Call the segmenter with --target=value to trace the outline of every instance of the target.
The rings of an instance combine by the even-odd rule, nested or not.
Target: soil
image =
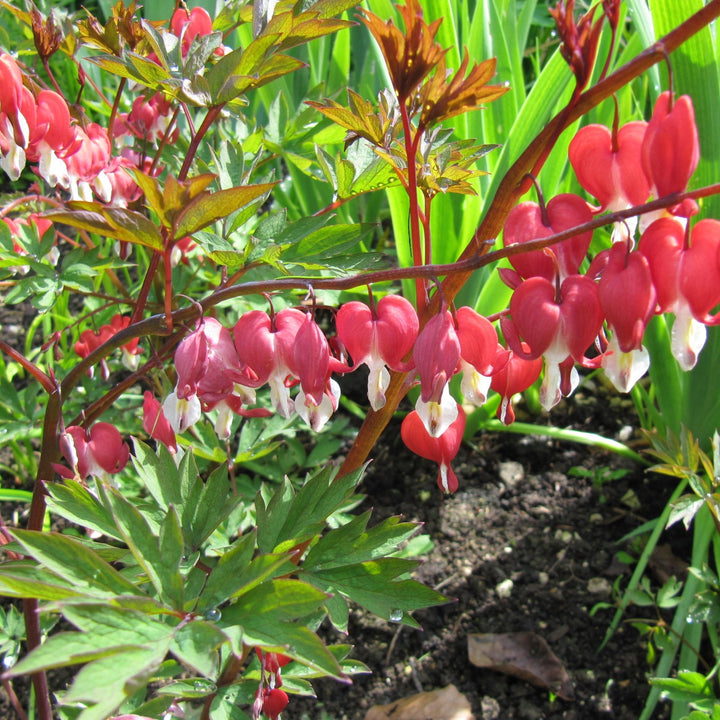
[[[634,627],[623,624],[603,649],[599,650],[615,609],[590,612],[597,602],[612,603],[611,588],[618,575],[629,575],[629,568],[616,559],[617,550],[634,551],[622,538],[646,520],[657,517],[674,486],[672,479],[647,473],[636,464],[582,445],[508,433],[483,435],[474,448],[463,447],[454,464],[460,487],[455,495],[443,498],[436,487],[436,466],[409,453],[401,444],[399,426],[389,428],[364,481],[367,507],[373,507],[376,521],[394,515],[424,523],[422,530],[435,543],[415,577],[453,599],[447,605],[415,612],[421,631],[380,621],[359,610],[352,613],[347,640],[355,645],[352,655],[369,666],[373,675],[356,677],[350,687],[331,681],[316,682],[317,702],[293,698],[283,720],[362,720],[369,708],[453,684],[468,698],[475,720],[549,720],[636,719],[640,714],[649,691],[646,641]],[[475,667],[468,662],[467,639],[471,633],[503,633],[531,630],[544,638],[569,674],[574,693],[573,700],[561,700],[519,678]],[[632,405],[600,390],[593,393],[591,419],[581,396],[549,420],[555,425],[597,430],[626,439],[632,432]],[[597,488],[589,478],[569,475],[567,471],[575,467],[628,469],[627,476]],[[673,551],[682,552],[683,532],[674,538]],[[668,707],[658,706],[653,718],[669,717]]]

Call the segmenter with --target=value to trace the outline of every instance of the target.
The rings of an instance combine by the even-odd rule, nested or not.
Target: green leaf
[[[228,516],[240,500],[231,495],[226,465],[222,465],[212,472],[204,484],[198,476],[183,509],[182,518],[182,524],[186,537],[187,544],[191,551],[197,549]]]
[[[182,212],[175,218],[175,237],[179,239],[185,236],[190,235],[214,222],[227,216],[257,199],[266,196],[277,183],[263,183],[219,190],[213,193],[202,194],[192,200]]]
[[[179,570],[180,559],[182,555],[182,542],[178,555],[177,546],[179,522],[174,509],[169,510],[163,525],[161,541],[154,535],[147,520],[140,511],[113,488],[101,487],[101,498],[111,511],[127,545],[138,563],[146,573],[162,600],[177,610],[182,610],[183,603],[182,592],[182,582]],[[168,557],[164,557],[160,546],[164,543],[175,550]],[[175,515],[174,519],[168,520],[169,515]]]
[[[297,580],[284,579],[265,583],[244,594],[224,612],[220,626],[239,625],[243,630],[243,641],[249,645],[259,645],[277,650],[333,677],[344,678],[343,673],[337,661],[316,635],[303,624],[293,621],[318,609],[326,598],[325,594],[308,584]]]
[[[121,539],[121,535],[116,526],[111,514],[86,487],[72,479],[62,483],[47,483],[46,488],[48,493],[47,504],[49,511],[70,521],[116,539]]]
[[[289,481],[285,481],[275,493],[266,507],[261,495],[256,496],[256,511],[258,530],[258,547],[263,552],[267,552],[287,550],[321,532],[329,515],[339,508],[357,484],[362,474],[360,470],[336,479],[336,469],[326,467],[309,479],[296,495]]]
[[[68,692],[63,697],[63,703],[68,704],[80,703],[89,706],[81,712],[77,720],[105,720],[117,710],[121,704],[149,683],[167,653],[167,644],[158,643],[152,647],[127,651],[89,663],[80,670]]]
[[[132,458],[135,469],[144,485],[161,508],[165,510],[171,505],[182,509],[183,503],[178,469],[171,455],[165,446],[160,443],[156,453],[145,443],[133,438],[134,453]],[[191,462],[192,453],[188,453],[183,457],[183,461]]]
[[[679,702],[682,701],[691,702],[710,697],[714,697],[712,684],[705,676],[698,672],[687,671],[679,670],[677,678],[650,678],[650,683],[654,686],[660,688],[671,700]]]
[[[23,598],[35,598],[42,601],[59,601],[71,598],[79,598],[84,596],[71,581],[65,580],[48,572],[41,567],[24,562],[8,562],[0,565],[0,594],[10,597]]]
[[[254,530],[239,539],[230,549],[224,550],[217,564],[208,575],[207,581],[198,602],[197,611],[202,613],[223,603],[242,587],[244,573],[252,559],[255,549],[255,534]]]
[[[133,595],[137,594],[137,588],[94,552],[73,538],[55,533],[50,533],[22,530],[13,530],[12,534],[23,547],[26,553],[53,572],[73,582],[78,589],[90,595],[101,597],[126,594]]]
[[[416,609],[446,603],[447,598],[414,580],[395,580],[398,576],[408,572],[418,564],[414,561],[397,558],[382,558],[377,560],[323,570],[316,570],[310,573],[300,572],[300,577],[319,585],[341,593],[373,613],[385,619],[404,623],[414,627],[419,626],[407,612]]]
[[[169,649],[182,663],[208,678],[214,678],[217,674],[219,666],[219,647],[228,640],[227,636],[212,623],[200,619],[196,619],[182,627],[176,632]]]
[[[164,646],[163,655],[167,650],[174,628],[162,622],[135,611],[107,606],[87,605],[64,606],[63,613],[67,619],[79,628],[80,632],[64,632],[52,636],[12,668],[12,674],[19,675],[91,661],[129,650],[153,647],[157,645]]]
[[[370,515],[369,510],[344,525],[328,532],[312,547],[303,563],[303,570],[308,571],[319,568],[337,567],[379,558],[389,554],[417,531],[417,525],[413,523],[400,523],[399,518],[390,518],[366,532],[366,528]]]

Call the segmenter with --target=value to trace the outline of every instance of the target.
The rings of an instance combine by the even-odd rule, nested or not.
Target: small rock
[[[631,439],[634,433],[634,428],[629,425],[625,425],[618,431],[617,436],[618,440],[622,442],[626,442]]]
[[[599,595],[610,596],[612,592],[612,585],[606,578],[598,577],[593,577],[588,580],[587,589],[589,593]]]
[[[523,467],[519,462],[513,461],[507,461],[500,463],[498,471],[501,479],[510,489],[515,487],[524,480],[524,471]]]
[[[507,578],[496,585],[495,590],[500,598],[508,598],[511,596],[514,586],[513,579]]]
[[[546,586],[549,581],[549,576],[547,572],[542,571],[538,572],[538,580],[539,584],[544,586],[545,584]]]
[[[555,533],[554,538],[559,541],[563,542],[565,544],[569,543],[573,538],[573,533],[569,531],[558,528]]]
[[[501,709],[499,703],[495,698],[488,696],[484,696],[481,701],[482,720],[500,720],[501,714]]]
[[[599,513],[594,513],[590,515],[589,519],[591,523],[595,524],[599,524],[603,522],[603,516]]]

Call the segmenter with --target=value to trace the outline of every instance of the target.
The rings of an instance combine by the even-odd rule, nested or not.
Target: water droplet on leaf
[[[395,622],[400,622],[403,617],[403,610],[398,608],[394,608],[390,610],[389,617],[390,621]]]
[[[222,616],[221,612],[218,608],[213,608],[209,610],[204,614],[204,619],[215,622],[220,620]]]

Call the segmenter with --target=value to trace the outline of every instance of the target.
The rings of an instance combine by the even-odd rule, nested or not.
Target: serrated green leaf
[[[141,649],[169,643],[173,628],[164,623],[132,610],[126,610],[98,605],[81,605],[63,607],[63,613],[69,621],[80,628],[80,632],[64,632],[52,636],[12,668],[12,674],[18,675],[81,663],[125,652],[131,649]]]
[[[171,505],[181,510],[184,502],[182,495],[178,469],[172,456],[164,445],[159,444],[156,452],[143,442],[133,438],[134,453],[132,457],[133,464],[140,478],[144,485],[161,508],[166,509]]]
[[[261,197],[265,197],[277,183],[272,182],[231,188],[201,195],[193,199],[184,210],[179,213],[175,220],[175,237],[180,238],[190,235],[216,221],[226,217],[235,211]]]
[[[98,597],[127,594],[132,595],[137,594],[137,588],[95,553],[73,538],[55,533],[50,533],[22,530],[13,530],[12,534],[23,547],[26,553],[53,572],[75,583],[76,587],[86,593]]]
[[[385,619],[404,623],[417,628],[417,624],[407,613],[416,609],[446,603],[447,598],[414,580],[395,580],[398,576],[406,573],[416,566],[417,562],[396,558],[382,558],[378,560],[323,570],[316,570],[311,573],[300,572],[300,577],[319,585],[341,593],[373,613]]]
[[[239,539],[230,549],[224,551],[217,564],[208,575],[207,581],[198,602],[197,611],[202,613],[223,603],[244,585],[243,576],[251,561],[255,550],[255,532],[254,530]]]
[[[121,535],[114,522],[112,515],[104,508],[95,495],[89,492],[87,488],[72,479],[63,483],[48,483],[46,487],[48,492],[47,505],[49,511],[79,525],[89,528],[107,536],[121,539]]]
[[[182,521],[188,545],[191,551],[197,549],[228,516],[240,500],[232,498],[226,465],[222,465],[212,472],[204,484],[198,477],[195,487],[197,488],[196,493],[191,493],[183,510]]]
[[[121,495],[116,489],[106,487],[101,489],[101,498],[113,514],[117,525],[138,564],[146,573],[162,600],[177,610],[182,610],[182,597],[177,588],[182,589],[182,581],[178,581],[179,571],[179,560],[176,554],[169,558],[163,558],[159,546],[158,538],[154,535],[148,522],[141,512]]]
[[[157,643],[154,647],[132,650],[91,662],[80,670],[68,692],[62,697],[65,704],[81,703],[86,706],[79,715],[78,720],[105,720],[115,712],[123,702],[149,683],[167,652],[167,643]]]
[[[417,525],[413,523],[401,523],[397,517],[389,518],[365,532],[370,510],[340,527],[327,532],[311,549],[302,566],[307,571],[320,567],[327,568],[367,561],[388,555],[417,531]]]
[[[335,469],[326,467],[309,479],[296,495],[289,482],[285,482],[275,493],[266,507],[259,494],[256,499],[256,512],[258,528],[258,546],[261,551],[268,552],[286,550],[320,532],[328,516],[338,509],[357,484],[362,474],[362,470],[337,478]]]

